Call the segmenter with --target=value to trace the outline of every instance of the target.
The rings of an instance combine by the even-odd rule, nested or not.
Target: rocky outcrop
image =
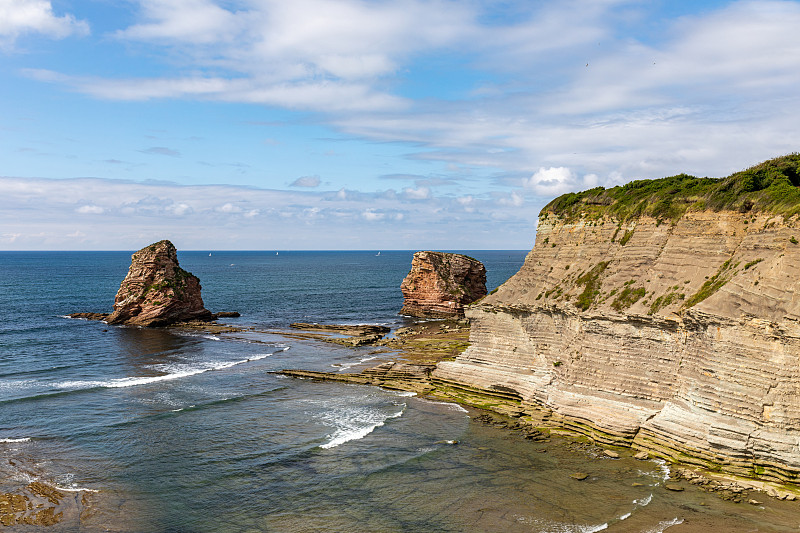
[[[303,323],[290,323],[291,328],[309,331],[315,331],[354,336],[364,336],[373,335],[382,336],[389,332],[390,328],[386,326],[366,324],[351,325],[347,324],[343,325],[331,324]]]
[[[414,254],[411,270],[400,286],[404,297],[404,305],[399,314],[427,318],[444,318],[464,315],[464,306],[476,301],[486,295],[486,272],[482,263],[465,255],[430,251],[422,251]]]
[[[122,282],[115,298],[114,311],[105,321],[110,324],[124,324],[142,326],[167,326],[177,322],[192,321],[205,321],[215,319],[214,315],[204,307],[199,279],[179,266],[175,247],[169,240],[163,240],[146,247],[133,254],[129,272]]]
[[[630,446],[669,460],[768,481],[800,483],[800,243],[800,223],[797,216],[746,211],[747,206],[736,211],[689,210],[670,221],[644,215],[620,219],[609,216],[564,218],[546,210],[541,214],[535,245],[520,271],[494,293],[466,310],[472,324],[471,346],[453,362],[441,362],[431,376],[435,384],[499,397],[519,405],[520,414],[579,432],[604,443]]]

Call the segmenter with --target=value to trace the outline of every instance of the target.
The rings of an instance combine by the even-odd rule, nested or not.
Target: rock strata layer
[[[122,282],[115,298],[114,311],[105,321],[110,324],[124,324],[142,326],[167,326],[177,322],[213,320],[215,316],[204,307],[199,279],[179,266],[176,248],[169,240],[163,240],[145,247],[133,254],[129,272]]]
[[[482,263],[465,255],[430,251],[422,251],[414,254],[411,270],[400,286],[404,297],[404,305],[399,314],[427,318],[446,318],[456,316],[464,316],[464,307],[486,295],[486,271]]]
[[[535,244],[520,271],[491,295],[466,310],[472,325],[469,348],[453,361],[440,363],[432,374],[433,384],[493,396],[519,404],[520,414],[576,431],[603,443],[629,446],[669,460],[762,480],[800,483],[800,254],[798,218],[758,213],[691,211],[670,222],[643,216],[623,221],[610,218],[568,219],[542,213]]]

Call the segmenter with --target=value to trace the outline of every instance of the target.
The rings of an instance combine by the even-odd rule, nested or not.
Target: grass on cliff
[[[633,181],[625,185],[607,189],[600,187],[577,193],[569,193],[556,198],[543,208],[540,217],[545,219],[551,214],[570,221],[583,217],[600,218],[607,216],[623,221],[648,216],[661,220],[675,221],[688,211],[710,210],[715,211],[729,210],[743,212],[762,212],[782,215],[787,218],[800,213],[800,153],[794,153],[767,161],[724,178],[700,178],[684,174],[658,179]]]

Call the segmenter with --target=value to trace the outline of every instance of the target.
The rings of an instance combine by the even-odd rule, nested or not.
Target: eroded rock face
[[[476,301],[487,294],[485,268],[481,262],[467,256],[459,254],[427,251],[414,253],[411,270],[400,286],[404,297],[404,304],[400,314],[427,318],[443,318],[464,315],[464,306]]]
[[[180,322],[194,320],[211,320],[215,317],[204,307],[199,279],[179,266],[176,249],[170,241],[164,240],[148,246],[133,254],[132,261],[128,274],[122,282],[115,298],[114,311],[105,321],[110,324],[125,324],[143,326],[165,326]]]
[[[454,361],[440,363],[433,373],[434,380],[451,386],[476,388],[493,393],[510,390],[530,415],[545,413],[550,423],[578,431],[601,442],[632,446],[659,457],[766,480],[800,483],[800,244],[800,222],[797,218],[733,212],[691,212],[672,224],[644,217],[623,223],[613,219],[565,221],[553,217],[540,219],[536,244],[519,272],[494,293],[466,310],[472,324],[470,347]]]

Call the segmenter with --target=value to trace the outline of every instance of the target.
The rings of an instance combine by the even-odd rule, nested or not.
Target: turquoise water
[[[122,327],[64,318],[71,311],[108,311],[130,263],[130,252],[85,252],[81,253],[0,253],[0,491],[16,490],[35,478],[68,490],[85,516],[70,513],[51,531],[288,532],[323,531],[533,531],[538,532],[661,531],[675,524],[675,531],[709,520],[730,530],[795,531],[797,504],[770,502],[761,509],[723,502],[688,486],[685,494],[670,493],[663,489],[664,467],[654,462],[603,459],[597,447],[576,447],[567,440],[535,445],[512,433],[476,423],[462,407],[371,387],[295,380],[271,373],[284,367],[333,371],[381,362],[369,347],[355,350],[328,344],[290,339],[274,333],[190,334]],[[181,265],[201,278],[206,306],[213,311],[236,310],[243,316],[228,322],[264,330],[284,329],[293,321],[402,325],[400,283],[410,267],[411,252],[213,252],[180,252]],[[503,282],[521,266],[525,251],[467,252],[487,265],[489,290]],[[580,483],[568,476],[578,470],[592,475]]]

